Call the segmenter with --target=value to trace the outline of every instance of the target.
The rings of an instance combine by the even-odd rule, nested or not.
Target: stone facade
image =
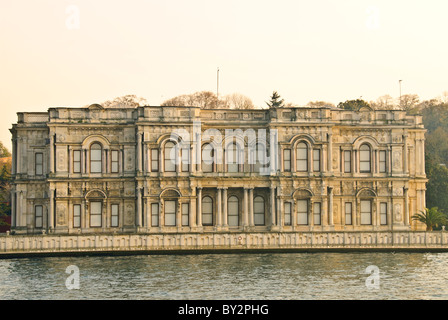
[[[85,108],[52,108],[42,113],[18,113],[18,122],[11,128],[13,145],[12,230],[17,234],[52,233],[66,234],[111,233],[301,232],[422,230],[423,226],[411,220],[413,214],[425,208],[425,197],[424,130],[420,116],[411,116],[402,111],[361,109],[355,112],[334,108],[288,108],[261,110],[202,109],[195,107],[168,107],[104,108],[98,104]]]

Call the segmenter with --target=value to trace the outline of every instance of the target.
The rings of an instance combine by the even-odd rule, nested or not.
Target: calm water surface
[[[17,299],[159,299],[265,299],[269,300],[282,299],[288,300],[313,299],[448,299],[448,253],[275,253],[256,254],[155,255],[147,256],[101,257],[61,257],[0,260],[0,300]],[[79,268],[79,289],[67,290],[66,279],[71,275],[66,272],[66,267],[74,265]],[[372,265],[377,266],[379,270],[379,288],[370,288],[366,286],[366,279],[371,275],[366,273],[366,268]]]

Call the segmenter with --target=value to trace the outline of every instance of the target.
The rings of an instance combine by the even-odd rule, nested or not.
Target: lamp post
[[[400,108],[402,103],[402,99],[401,84],[402,80],[399,80],[399,87],[400,101]]]

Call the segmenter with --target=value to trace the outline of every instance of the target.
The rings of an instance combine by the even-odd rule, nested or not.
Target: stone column
[[[17,216],[16,207],[16,194],[15,190],[11,190],[11,227],[16,227],[16,214]]]
[[[137,195],[137,208],[136,225],[137,227],[141,227],[142,225],[142,220],[141,222],[142,214],[142,196],[141,192],[142,188],[141,187],[137,187],[136,189]]]
[[[202,187],[198,187],[197,194],[197,225],[198,227],[202,227]]]
[[[253,188],[249,188],[249,224],[252,228],[254,225],[254,197],[253,193],[254,189]]]
[[[223,225],[224,227],[228,227],[228,217],[227,200],[228,202],[227,195],[227,188],[223,188]]]
[[[278,224],[281,228],[284,224],[284,215],[282,210],[281,209],[281,190],[279,185],[276,189],[276,197],[277,201],[276,206],[278,220]]]
[[[333,218],[333,187],[329,186],[327,187],[328,193],[328,198],[329,202],[328,207],[328,222],[329,226],[333,226],[334,225]]]
[[[222,188],[217,188],[217,227],[221,227],[222,225]]]
[[[248,218],[248,189],[246,188],[244,188],[244,193],[243,210],[243,227],[247,227],[249,223]]]
[[[403,188],[405,201],[404,208],[404,222],[405,226],[409,226],[409,201],[408,188],[406,187]]]
[[[276,226],[277,223],[276,222],[275,197],[275,187],[270,187],[270,203],[271,211],[270,209],[271,219],[271,226]]]
[[[327,152],[328,162],[328,172],[332,173],[332,146],[333,148],[332,139],[332,134],[330,133],[328,133],[328,148]]]
[[[138,173],[141,173],[142,171],[142,147],[141,149],[142,143],[142,135],[139,131],[139,133],[137,133],[137,167]]]
[[[85,229],[86,227],[86,220],[87,222],[86,213],[86,201],[84,197],[83,196],[81,207],[81,229]]]
[[[50,146],[49,144],[50,152],[50,173],[54,173],[54,166],[55,168],[54,160],[55,156],[54,151],[55,153],[54,147],[55,141],[54,134],[50,132]],[[20,162],[20,157],[18,159]],[[18,166],[19,168],[21,167],[19,166]]]
[[[407,152],[408,154],[407,145],[407,135],[403,135],[403,170],[404,172],[402,173],[407,174],[408,172],[408,157]]]
[[[54,229],[54,209],[55,211],[54,204],[54,194],[55,190],[54,189],[50,189],[50,193],[49,208],[50,208],[49,213],[49,220],[48,218],[49,224],[49,228]]]

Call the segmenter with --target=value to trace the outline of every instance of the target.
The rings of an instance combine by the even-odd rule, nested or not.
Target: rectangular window
[[[74,150],[73,153],[73,173],[81,173],[81,151],[79,150]]]
[[[154,172],[158,172],[159,170],[159,150],[157,149],[151,149],[151,171]]]
[[[321,152],[320,154],[320,149],[313,149],[313,169],[315,172],[319,172],[321,171],[320,164],[320,158]]]
[[[164,214],[165,220],[165,226],[176,226],[176,201],[174,200],[166,200],[165,203],[165,216]]]
[[[287,172],[291,172],[291,150],[289,149],[284,149],[283,151],[283,155],[284,171]]]
[[[344,172],[346,173],[350,173],[351,171],[351,151],[344,151]]]
[[[152,227],[156,227],[159,226],[159,204],[157,203],[152,203],[151,206],[151,225]]]
[[[81,205],[77,204],[76,203],[73,207],[73,227],[76,228],[80,228],[81,226]]]
[[[383,202],[381,203],[380,204],[380,224],[383,225],[387,225],[387,203]]]
[[[313,204],[313,210],[314,222],[313,220],[314,225],[321,225],[321,203],[317,202]]]
[[[118,227],[119,225],[119,205],[117,204],[112,204],[111,207],[111,227]]]
[[[350,202],[346,202],[345,205],[345,224],[348,225],[352,225],[352,203]]]
[[[361,203],[361,225],[371,225],[372,221],[371,200],[362,200]]]
[[[90,226],[93,227],[101,227],[102,223],[102,202],[91,202],[90,205]]]
[[[182,203],[182,226],[189,226],[189,203]]]
[[[36,153],[35,156],[35,174],[38,175],[43,175],[43,153]]]
[[[35,205],[35,227],[38,228],[42,228],[43,226],[43,208],[41,205],[37,205],[36,207]]]
[[[307,225],[308,223],[308,200],[298,200],[297,203],[298,210],[297,215],[297,223],[300,225]]]
[[[181,164],[181,168],[182,172],[189,172],[189,168],[190,158],[189,149],[187,148],[182,148],[181,155],[182,162]]]
[[[381,173],[385,173],[386,171],[386,151],[379,151],[379,172]]]
[[[111,153],[111,172],[114,173],[118,173],[119,171],[119,151],[115,150],[112,150]]]
[[[284,224],[289,226],[293,223],[291,221],[292,211],[292,206],[291,202],[285,202],[284,205],[285,215],[285,219]]]

